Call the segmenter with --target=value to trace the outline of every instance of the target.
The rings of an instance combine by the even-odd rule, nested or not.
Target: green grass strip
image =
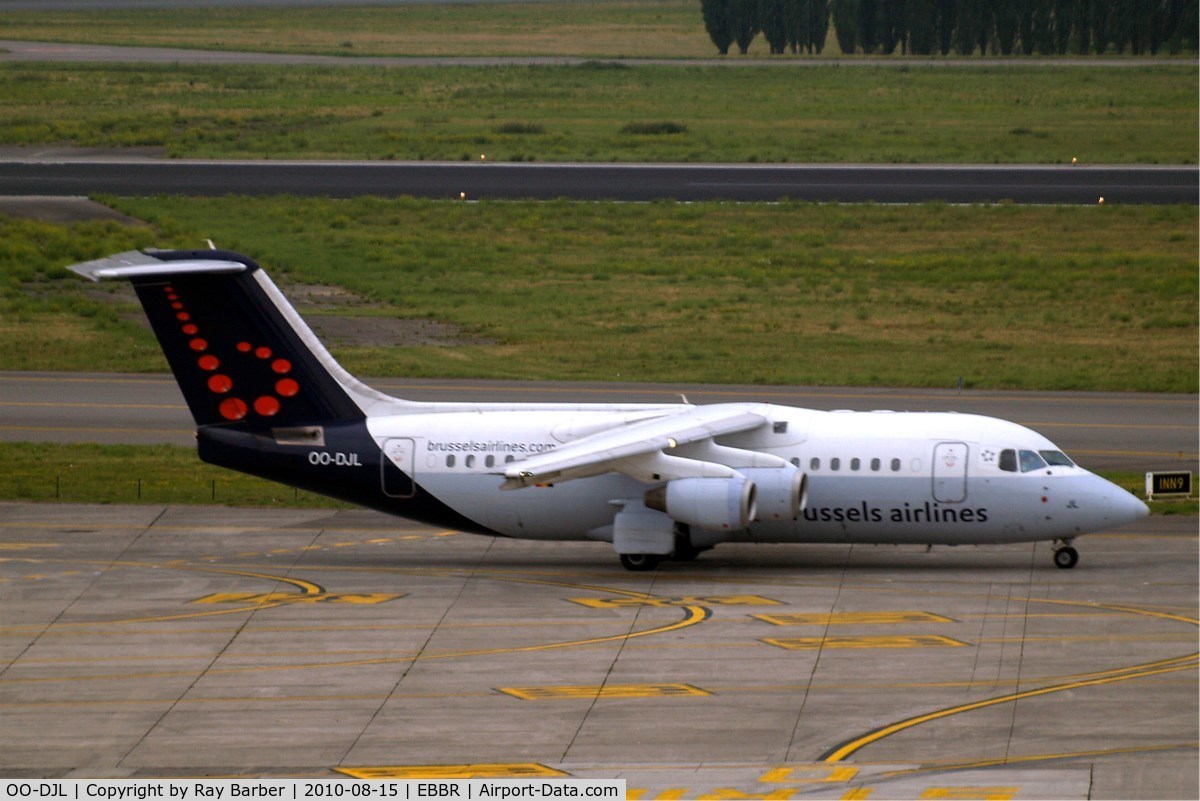
[[[1057,390],[1197,392],[1198,239],[1194,207],[852,206],[797,204],[475,203],[366,199],[229,198],[154,198],[113,202],[154,227],[91,223],[71,226],[0,219],[0,369],[163,372],[166,365],[127,286],[88,283],[62,266],[138,246],[197,247],[208,238],[258,259],[295,299],[347,368],[373,376],[880,386],[964,387]],[[457,344],[420,344],[390,333],[395,318],[440,321],[462,334]],[[339,305],[311,302],[299,284],[332,288]],[[339,336],[348,327],[379,332],[371,337]]]
[[[528,161],[990,163],[1197,163],[1196,65],[1105,68],[1043,66],[855,67],[820,66],[802,69],[645,66],[615,70],[598,66],[387,68],[2,63],[0,71],[0,145],[150,148],[172,157],[413,160]]]

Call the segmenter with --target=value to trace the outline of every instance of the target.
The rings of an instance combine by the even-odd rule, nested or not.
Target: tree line
[[[1150,54],[1196,51],[1198,43],[1198,0],[700,0],[705,29],[721,54],[727,54],[734,43],[743,55],[760,32],[773,53],[821,53],[831,29],[842,53],[934,55],[979,55]]]

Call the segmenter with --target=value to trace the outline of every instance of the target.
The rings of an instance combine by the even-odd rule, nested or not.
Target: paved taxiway
[[[724,546],[690,564],[669,564],[654,574],[627,574],[602,544],[540,544],[452,534],[362,512],[5,504],[0,509],[0,775],[12,777],[333,776],[338,772],[406,777],[438,773],[626,778],[632,798],[1195,798],[1197,794],[1197,542],[1194,518],[1150,518],[1129,531],[1082,538],[1079,568],[1055,570],[1047,544],[970,548]]]
[[[367,382],[388,394],[415,400],[600,402],[675,402],[683,394],[693,403],[758,401],[820,409],[955,411],[1002,417],[1027,425],[1049,437],[1086,468],[1112,470],[1196,470],[1198,458],[1197,395],[1075,392],[1067,393],[848,388],[471,381],[386,379]],[[0,440],[194,445],[193,425],[175,381],[165,375],[73,374],[0,372]]]
[[[1096,204],[1101,198],[1110,203],[1196,203],[1200,188],[1200,170],[1186,166],[928,165],[815,165],[583,164],[262,161],[214,161],[123,158],[58,158],[51,156],[0,160],[0,195],[76,196],[103,193],[127,196],[174,194],[197,196],[294,194],[304,196],[409,196],[448,199],[552,199],[644,201],[666,199],[685,201],[722,200],[749,202],[789,199],[816,202],[918,203],[922,202],[985,203]]]

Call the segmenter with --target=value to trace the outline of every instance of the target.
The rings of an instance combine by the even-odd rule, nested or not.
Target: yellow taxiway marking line
[[[163,434],[178,435],[188,435],[194,433],[193,429],[187,428],[162,429],[156,428],[99,427],[91,426],[20,426],[7,425],[0,426],[0,430],[16,432],[46,432],[79,433]]]
[[[967,643],[951,638],[939,635],[866,635],[862,636],[836,636],[789,638],[764,638],[761,642],[789,650],[892,648],[938,647],[966,647]]]
[[[1009,756],[992,759],[958,763],[945,763],[924,765],[920,767],[886,772],[879,775],[890,778],[927,773],[948,772],[1033,763],[1034,762],[1093,758],[1126,754],[1148,753],[1173,750],[1194,749],[1200,747],[1200,741],[1193,742],[1122,748],[1089,750],[1076,752],[1053,753],[1022,756]]]
[[[685,613],[681,620],[640,630],[580,639],[521,646],[387,657],[342,661],[234,668],[219,668],[207,671],[207,675],[218,675],[295,670],[358,667],[412,662],[420,660],[444,659],[519,653],[529,653],[617,642],[672,632],[704,622],[710,617],[709,609],[699,606],[677,607]],[[194,565],[171,565],[181,570],[243,576],[291,584],[307,595],[319,595],[327,592],[320,585],[304,580],[255,572]],[[609,587],[599,587],[560,580],[541,579],[496,575],[483,575],[493,580],[585,590],[638,597],[652,597],[645,594]],[[7,679],[5,683],[35,683],[65,681],[126,680],[137,678],[155,678],[194,675],[190,672],[168,671],[144,674],[124,674],[75,677],[38,677]],[[287,601],[272,601],[257,605],[224,610],[119,621],[125,623],[158,622],[270,608],[281,605]],[[108,566],[162,567],[150,563],[130,562],[104,562]],[[95,626],[90,623],[63,623],[59,626]]]
[[[668,683],[666,684],[639,684],[617,685],[505,687],[497,688],[499,692],[527,701],[629,698],[674,697],[705,697],[713,695],[710,691],[688,684]]]
[[[913,623],[947,623],[956,622],[954,619],[933,613],[921,611],[864,611],[841,613],[804,613],[754,614],[753,618],[778,626],[811,625],[893,625]]]
[[[755,595],[735,595],[731,596],[669,596],[602,598],[566,598],[569,602],[592,608],[604,609],[637,606],[667,607],[697,605],[715,605],[719,606],[742,605],[780,605],[779,601]]]
[[[334,767],[333,771],[361,779],[381,779],[404,780],[429,779],[534,778],[566,777],[571,774],[536,763],[479,763],[474,764],[413,765],[366,767]]]
[[[79,402],[14,401],[0,401],[0,407],[58,408],[116,409],[175,409],[187,411],[186,405],[180,404],[137,404],[115,403]]]
[[[832,763],[841,762],[868,745],[901,731],[929,722],[962,713],[1020,700],[1084,687],[1101,685],[1142,678],[1183,670],[1195,669],[1200,663],[1200,654],[1185,656],[1106,671],[1093,678],[1033,689],[951,707],[912,717],[874,730],[847,742],[822,756],[822,761]]]

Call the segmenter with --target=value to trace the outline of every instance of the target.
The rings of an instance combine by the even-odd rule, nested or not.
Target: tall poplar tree
[[[729,0],[701,0],[702,15],[707,33],[721,55],[726,55],[734,39],[728,13]]]
[[[750,45],[760,29],[758,19],[758,0],[729,0],[729,17],[734,40],[737,44],[741,54],[746,54]]]
[[[853,54],[856,50],[858,39],[858,0],[831,0],[829,5],[836,39],[842,54]]]
[[[758,22],[769,47],[771,54],[781,54],[785,52],[788,44],[790,31],[788,7],[792,0],[758,0]]]

